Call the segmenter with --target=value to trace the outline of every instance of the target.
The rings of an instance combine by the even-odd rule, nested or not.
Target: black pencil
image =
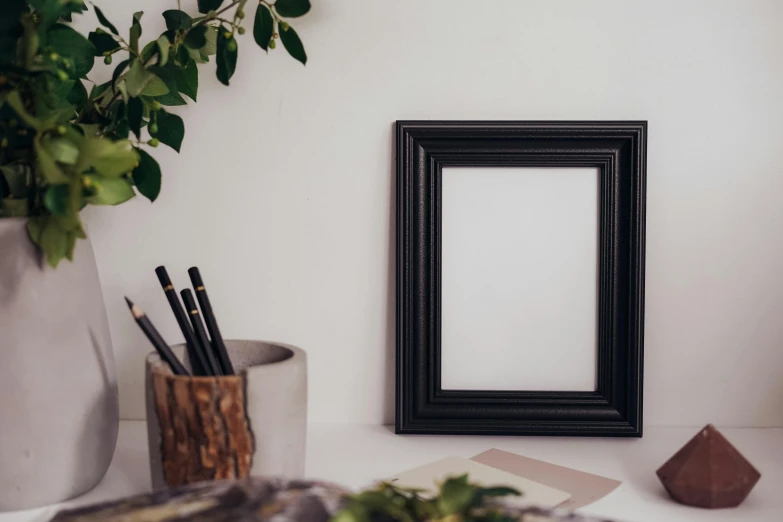
[[[188,272],[196,294],[206,326],[212,341],[212,346],[219,362],[224,375],[234,375],[234,369],[228,354],[222,337],[202,279],[199,271],[197,267],[191,267]]]
[[[135,320],[158,353],[163,361],[169,365],[175,375],[182,375],[187,376],[191,375],[171,350],[167,344],[141,308],[136,305],[129,299],[125,297],[127,303]]]
[[[168,300],[185,340],[189,357],[194,375],[210,375],[209,367],[205,355],[196,340],[194,333],[185,313],[181,303],[164,266],[159,266],[155,270],[161,285]]]
[[[204,352],[211,371],[211,375],[218,376],[223,375],[220,365],[216,360],[208,337],[197,306],[196,301],[190,289],[184,289],[180,292],[186,310],[188,313],[195,335],[197,341],[200,345]]]

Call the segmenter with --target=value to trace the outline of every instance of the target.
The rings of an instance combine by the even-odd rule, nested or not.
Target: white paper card
[[[462,475],[467,473],[470,482],[479,484],[485,487],[496,486],[509,486],[517,489],[522,492],[523,496],[514,498],[515,504],[528,505],[533,505],[545,508],[555,507],[569,498],[570,494],[525,478],[461,457],[448,457],[441,460],[390,477],[385,481],[400,487],[424,489],[431,494],[435,494],[438,490],[438,483],[442,482],[449,477]]]

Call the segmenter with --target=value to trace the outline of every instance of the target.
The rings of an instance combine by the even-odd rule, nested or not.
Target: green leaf
[[[166,22],[167,29],[172,30],[181,30],[190,28],[193,22],[192,18],[186,13],[180,10],[172,10],[163,11],[163,16]]]
[[[70,104],[79,109],[87,102],[88,98],[87,92],[85,87],[83,83],[79,80],[74,82],[73,87],[67,95],[66,99]]]
[[[169,50],[171,45],[169,40],[164,34],[157,39],[156,43],[158,47],[159,51],[159,58],[158,65],[165,66],[168,61],[169,55]]]
[[[35,9],[42,28],[44,30],[56,22],[60,16],[62,5],[58,0],[30,0],[29,5]]]
[[[369,522],[372,520],[368,509],[359,503],[351,503],[348,507],[344,508],[337,512],[330,522]]]
[[[55,269],[59,262],[72,250],[72,246],[75,241],[75,237],[71,234],[59,227],[54,217],[49,217],[41,228],[39,244],[45,254],[48,264]]]
[[[460,477],[447,479],[442,486],[440,494],[437,500],[437,505],[441,514],[445,516],[461,512],[471,505],[476,491],[475,487],[467,482],[467,474]]]
[[[257,7],[255,17],[253,29],[253,35],[256,42],[263,50],[267,51],[269,42],[274,32],[274,21],[271,13],[265,5],[259,3]]]
[[[100,125],[96,124],[78,124],[79,129],[80,128],[82,136],[92,137],[96,137],[100,130]]]
[[[86,198],[87,202],[96,205],[117,205],[129,200],[135,196],[132,186],[126,178],[122,177],[113,178],[96,175],[88,175],[84,177],[94,193]]]
[[[160,193],[161,185],[161,173],[160,168],[156,160],[145,151],[141,149],[137,149],[139,156],[139,164],[133,171],[133,179],[139,192],[146,197],[153,203]]]
[[[45,138],[43,141],[43,145],[54,160],[60,163],[71,165],[75,164],[79,155],[79,148],[72,142],[65,138]]]
[[[104,32],[100,33],[96,32],[90,32],[88,36],[89,41],[95,46],[95,56],[103,56],[107,54],[110,54],[114,51],[120,48],[120,44],[110,35]]]
[[[229,81],[235,72],[238,53],[238,47],[235,39],[232,34],[229,38],[225,38],[225,34],[219,34],[217,41],[217,53],[216,57],[217,63],[217,77],[219,81],[225,85],[229,85]],[[226,32],[221,26],[220,33]]]
[[[168,93],[169,90],[164,81],[160,78],[154,75],[153,75],[142,90],[141,95],[154,97],[163,95]]]
[[[190,30],[183,41],[184,45],[191,49],[197,50],[202,48],[207,43],[206,34],[208,28],[204,25],[198,25]]]
[[[187,63],[184,69],[179,67],[175,70],[179,73],[174,76],[174,80],[177,86],[177,90],[195,102],[198,91],[198,67],[195,61],[191,60]]]
[[[167,94],[150,99],[156,101],[163,106],[180,106],[187,105],[186,100],[175,90],[172,91],[171,88]]]
[[[47,46],[57,51],[60,55],[69,59],[73,65],[72,71],[75,78],[82,78],[92,69],[96,50],[93,44],[87,39],[75,30],[66,25],[57,23],[48,31],[48,41]]]
[[[63,183],[67,182],[67,178],[54,159],[38,138],[34,142],[34,150],[36,158],[36,165],[38,171],[49,184]]]
[[[168,94],[155,98],[161,105],[186,105],[185,100],[179,95],[179,91],[195,100],[198,84],[198,73],[196,63],[190,59],[186,67],[180,67],[169,61],[167,66],[163,67],[153,66],[149,70],[161,78],[166,84],[169,90]]]
[[[129,97],[137,97],[141,95],[152,96],[157,96],[166,94],[169,90],[164,81],[143,67],[139,60],[134,60],[128,72],[125,77],[125,83]]]
[[[89,96],[89,100],[95,100],[98,98],[111,86],[111,82],[107,82],[98,85],[94,85],[91,91]]]
[[[163,143],[171,147],[179,153],[185,130],[183,120],[178,116],[160,109],[157,113],[158,132],[155,136]]]
[[[96,15],[99,21],[102,25],[110,30],[113,34],[117,35],[119,34],[115,26],[110,22],[108,20],[103,13],[99,7],[93,4],[94,10],[95,8]]]
[[[292,57],[304,64],[306,64],[307,58],[303,45],[298,35],[290,25],[287,29],[280,31],[280,38],[285,48]]]
[[[128,139],[130,132],[129,125],[127,119],[125,119],[117,123],[110,137],[113,139]]]
[[[478,489],[478,494],[482,497],[514,496],[519,496],[522,494],[519,490],[510,487],[496,486],[497,487],[481,488]]]
[[[138,45],[139,39],[142,33],[142,27],[140,24],[140,20],[143,14],[141,11],[134,13],[133,17],[133,21],[130,30],[130,42],[129,44],[134,53],[138,53]]]
[[[128,99],[127,108],[127,119],[130,130],[136,135],[137,139],[141,139],[141,125],[143,113],[143,103],[141,99],[136,97],[132,97]]]
[[[223,0],[198,0],[197,5],[198,3],[198,8],[199,12],[205,14],[212,10],[217,10],[223,2]]]
[[[131,171],[138,164],[138,156],[127,140],[113,141],[107,138],[94,137],[85,139],[80,150],[79,158],[74,168],[78,172],[83,172],[91,166],[106,177],[118,177]]]
[[[191,60],[190,55],[190,51],[186,45],[180,45],[177,49],[175,58],[179,65],[185,65]]]
[[[3,101],[8,104],[15,113],[29,126],[37,130],[43,130],[43,122],[40,121],[27,111],[18,91],[15,90],[8,93],[5,97]]]
[[[214,27],[210,26],[205,33],[206,43],[199,50],[202,54],[209,55],[207,56],[216,54],[217,45],[218,29]]]
[[[169,60],[169,48],[171,47],[171,43],[165,35],[160,35],[162,36],[155,41],[157,43],[159,52],[158,65],[165,65]]]
[[[138,60],[134,60],[131,65],[130,68],[125,77],[126,88],[130,96],[135,97],[139,96],[144,87],[151,77],[151,73],[148,72]]]
[[[0,218],[5,217],[26,217],[29,213],[28,203],[27,199],[3,198],[5,199],[0,200]]]
[[[198,72],[197,65],[194,60],[190,60],[184,69],[179,69],[182,73],[176,77],[177,90],[190,98],[195,102],[197,98],[198,84]]]
[[[46,222],[46,217],[40,216],[42,217],[32,217],[28,220],[27,227],[28,233],[30,237],[35,243],[40,245],[40,241],[42,232]]]
[[[54,215],[31,217],[28,221],[27,228],[31,239],[43,250],[48,264],[54,269],[64,257],[72,259],[76,239],[85,237],[84,231],[78,218],[62,217]]]
[[[130,63],[130,59],[126,59],[119,63],[116,67],[112,75],[111,85],[113,89],[114,88],[118,79]]]
[[[157,43],[157,41],[150,41],[143,47],[140,56],[140,61],[144,64],[148,63],[154,56],[159,50]]]
[[[309,0],[277,0],[274,5],[274,8],[281,17],[298,17],[307,13],[311,8]]]
[[[73,80],[69,79],[58,83],[57,82],[53,82],[54,93],[56,98],[58,98],[58,100],[66,98],[75,85],[77,80]]]
[[[20,163],[6,165],[0,166],[1,171],[10,191],[10,195],[16,198],[26,198],[31,178],[30,167],[26,164]]]
[[[44,194],[44,205],[52,214],[65,217],[68,211],[68,207],[69,185],[65,184],[58,184],[56,185],[50,185]]]

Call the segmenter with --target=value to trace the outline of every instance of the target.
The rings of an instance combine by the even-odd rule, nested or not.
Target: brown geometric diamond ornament
[[[738,506],[747,496],[761,476],[757,470],[744,458],[712,424],[705,427],[656,472],[666,490],[676,501],[688,505],[706,508],[722,508]]]

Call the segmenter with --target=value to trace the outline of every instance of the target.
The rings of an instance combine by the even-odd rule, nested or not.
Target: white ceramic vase
[[[104,476],[114,454],[119,424],[118,397],[113,355],[106,313],[93,252],[89,241],[80,239],[75,250],[73,263],[65,260],[55,269],[49,268],[27,235],[25,219],[0,218],[0,511],[37,507],[75,497],[93,488]]]

